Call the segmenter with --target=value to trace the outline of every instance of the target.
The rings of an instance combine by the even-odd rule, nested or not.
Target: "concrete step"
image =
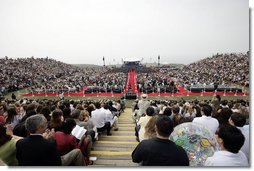
[[[121,127],[135,127],[137,125],[133,123],[124,123],[126,124],[122,123],[119,123],[118,126]]]
[[[131,145],[127,145],[123,144],[125,145],[116,145],[118,146],[114,145],[99,145],[95,147],[93,147],[94,150],[92,151],[110,151],[114,152],[113,151],[117,152],[122,151],[133,151],[133,149],[137,146],[132,144]]]
[[[127,155],[125,154],[119,155],[121,154],[117,155],[111,155],[97,154],[92,154],[91,152],[91,156],[93,156],[97,157],[97,160],[95,161],[106,160],[127,160],[132,161],[131,154],[131,153]]]
[[[99,137],[104,138],[108,138],[117,139],[130,138],[130,139],[133,138],[137,138],[134,136],[126,136],[122,135],[120,136],[112,135],[110,136],[102,135]],[[123,132],[122,130],[121,132]],[[120,132],[120,131],[119,130],[119,132]],[[114,131],[114,133],[115,133],[115,132]]]
[[[134,133],[135,127],[119,127],[119,129],[117,130],[122,131],[133,131]]]
[[[106,160],[103,159],[96,161],[93,163],[99,166],[117,166],[130,167],[134,167],[139,165],[136,163],[131,162],[133,161],[127,160],[119,160],[121,159],[115,160]]]
[[[134,122],[126,121],[119,121],[120,123],[125,124],[136,124]]]
[[[118,122],[123,122],[134,123],[132,118],[121,118],[121,116],[118,120],[120,121]]]
[[[122,136],[120,135],[125,136],[135,136],[135,135],[134,131],[133,132],[134,129],[133,127],[133,130],[131,130],[127,130],[124,128],[119,128],[118,131],[110,130],[112,131],[110,131],[113,136]],[[103,133],[99,135],[99,137],[102,136],[107,136],[107,135],[106,132],[103,132]],[[110,136],[108,136],[108,137],[112,137]]]
[[[114,132],[112,136],[107,136],[103,135],[99,136],[99,140],[102,141],[129,141],[136,140],[136,137],[132,135],[128,136],[130,135],[114,135]]]
[[[135,135],[134,131],[125,131],[120,130],[116,131],[111,131],[112,135],[121,136],[119,135],[128,136],[135,136]]]
[[[108,141],[103,141],[103,144],[102,141],[98,142],[100,143],[96,142],[95,143],[93,146],[93,147],[95,151],[97,147],[102,148],[100,151],[102,151],[102,149],[106,151],[108,149],[113,148],[117,148],[121,149],[120,148],[124,149],[126,148],[130,148],[134,149],[137,146],[138,142],[134,143],[135,142],[127,143],[111,143]],[[127,150],[122,150],[125,151]],[[110,143],[107,143],[108,142]]]
[[[102,141],[98,140],[100,141],[96,141],[94,145],[101,144],[117,144],[115,145],[125,144],[129,145],[130,144],[136,144],[136,145],[140,142],[135,141],[137,142],[133,142],[121,141]]]
[[[104,156],[126,156],[124,155],[129,156],[132,154],[132,151],[91,151],[91,155]]]
[[[125,116],[121,116],[118,118],[123,119],[132,119],[132,116],[130,115],[123,115]]]

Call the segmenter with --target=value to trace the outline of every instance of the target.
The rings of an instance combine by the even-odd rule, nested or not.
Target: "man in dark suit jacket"
[[[56,143],[54,139],[54,131],[46,131],[47,127],[47,121],[45,117],[40,114],[39,114],[28,117],[25,123],[26,128],[31,135],[27,137],[19,140],[16,144],[16,157],[18,161],[20,166],[62,166],[60,165],[66,166],[72,164],[77,166],[81,166],[85,165],[84,158],[80,149],[74,149],[68,153],[63,156],[60,156],[57,150]]]
[[[61,160],[60,156],[57,152],[55,142],[48,140],[44,139],[41,135],[30,135],[30,136],[17,142],[16,146],[17,148],[17,154],[16,156],[19,162],[20,167],[21,166],[60,166],[61,164]]]
[[[60,166],[62,165],[61,158],[57,151],[56,144],[54,140],[48,140],[43,137],[43,136],[47,135],[49,138],[49,134],[43,134],[47,128],[47,122],[46,118],[42,115],[35,115],[28,118],[25,125],[27,130],[30,132],[30,136],[27,137],[23,139],[21,139],[16,143],[17,153],[16,151],[16,156],[18,160],[20,166]]]

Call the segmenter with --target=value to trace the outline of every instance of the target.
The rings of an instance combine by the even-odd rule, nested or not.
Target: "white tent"
[[[140,62],[142,60],[138,59],[133,59],[135,58],[131,59],[123,59],[123,62]]]

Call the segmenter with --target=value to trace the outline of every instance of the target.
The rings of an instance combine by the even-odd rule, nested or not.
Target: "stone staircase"
[[[135,133],[134,129],[135,125],[132,120],[131,112],[131,108],[126,108],[124,113],[121,114],[119,118],[119,129],[120,130],[116,131],[111,130],[112,136],[102,135],[99,136],[99,140],[95,142],[93,146],[93,150],[91,152],[91,156],[93,157],[97,157],[97,160],[94,161],[94,164],[89,166],[90,167],[110,167],[114,166],[119,167],[134,167],[139,165],[137,164],[132,162],[132,160],[131,156],[132,152],[137,145],[138,143],[136,140]]]

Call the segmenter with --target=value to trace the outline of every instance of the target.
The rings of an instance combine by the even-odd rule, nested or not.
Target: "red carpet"
[[[126,88],[125,90],[127,93],[130,87],[132,91],[133,92],[137,92],[137,86],[136,75],[136,71],[134,70],[130,70],[128,74],[128,79],[126,84]]]

